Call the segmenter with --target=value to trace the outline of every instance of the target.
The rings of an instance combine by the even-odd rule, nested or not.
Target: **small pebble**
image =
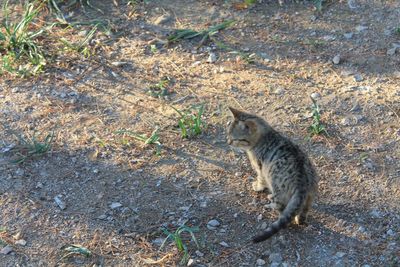
[[[387,232],[387,235],[392,236],[396,235],[395,234],[393,230],[391,229],[390,228]]]
[[[315,92],[311,94],[310,97],[315,100],[320,99],[318,98],[322,98],[321,97],[320,93],[316,92]]]
[[[188,266],[192,266],[194,262],[194,260],[193,259],[189,259],[187,265]]]
[[[24,246],[28,243],[23,239],[19,239],[21,240],[17,240],[15,243],[15,244],[23,246]]]
[[[346,39],[351,39],[352,38],[354,34],[351,32],[347,33],[345,33],[344,36]]]
[[[257,259],[256,264],[258,266],[263,266],[267,263],[262,259]]]
[[[115,209],[123,206],[122,205],[122,204],[118,202],[113,202],[110,206],[111,209]]]
[[[335,65],[339,64],[341,59],[340,56],[341,55],[337,55],[333,57],[335,58],[332,59],[332,61]]]
[[[12,252],[13,250],[13,248],[9,245],[6,246],[0,250],[0,254],[4,254],[6,255]]]
[[[274,92],[274,94],[279,95],[283,95],[285,92],[286,91],[282,88],[281,87],[277,88]]]
[[[382,217],[380,212],[377,210],[375,209],[371,211],[370,214],[372,216],[375,218],[381,218]]]
[[[203,257],[204,255],[204,253],[203,253],[198,250],[196,250],[195,253],[198,257]]]
[[[335,257],[340,258],[344,257],[346,254],[347,253],[341,252],[340,251],[336,253],[335,256]]]
[[[55,197],[54,196],[54,200],[55,202],[61,210],[65,210],[66,208],[66,204],[62,201],[60,197],[62,196],[59,195]]]
[[[225,242],[223,241],[219,243],[221,246],[225,247],[229,248],[227,247],[231,247]]]
[[[105,220],[107,217],[108,216],[104,214],[97,217],[97,218],[101,220]]]
[[[212,63],[216,62],[217,61],[217,57],[215,53],[211,52],[210,51],[209,56],[207,60],[207,62]]]
[[[360,74],[356,74],[352,77],[354,77],[354,79],[356,82],[360,82],[364,80],[362,75]]]
[[[361,226],[358,228],[358,232],[363,233],[366,231],[365,227]]]
[[[356,31],[361,32],[366,30],[369,28],[366,26],[360,25],[356,27]]]
[[[394,47],[387,50],[387,55],[391,56],[395,55],[397,48],[398,47]]]
[[[219,225],[220,227],[220,222],[218,220],[214,219],[212,220],[210,220],[207,224],[207,228],[210,230],[215,230]]]

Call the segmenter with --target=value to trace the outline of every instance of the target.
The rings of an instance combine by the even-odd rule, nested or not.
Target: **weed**
[[[201,37],[201,42],[200,40],[199,46],[203,45],[207,40],[212,39],[212,37],[220,31],[227,28],[231,26],[235,23],[235,20],[228,20],[220,24],[216,25],[215,25],[205,30],[199,32],[191,29],[180,29],[176,30],[173,34],[168,37],[168,42],[170,43],[177,42],[184,39],[192,39],[197,37]]]
[[[315,39],[306,39],[304,43],[305,44],[313,47],[314,48],[318,48],[326,45],[326,42],[321,40]]]
[[[189,255],[187,246],[184,241],[185,241],[182,236],[184,232],[189,233],[192,241],[194,241],[197,247],[198,248],[199,248],[199,244],[194,234],[194,233],[199,231],[199,227],[190,227],[183,225],[174,230],[176,232],[172,232],[165,228],[161,229],[167,236],[164,240],[160,248],[160,250],[163,248],[168,240],[172,240],[177,248],[179,252],[183,252],[183,256],[181,260],[181,264],[186,264],[189,259]]]
[[[160,81],[160,82],[154,85],[150,86],[148,93],[151,96],[160,98],[165,96],[169,94],[168,87],[171,81],[171,78],[169,77],[163,77]]]
[[[181,131],[181,134],[182,138],[188,138],[201,134],[203,130],[205,127],[205,123],[202,119],[202,116],[204,112],[204,106],[203,104],[201,105],[196,107],[196,106],[186,110],[179,110],[174,107],[170,106],[179,114],[180,117],[178,121],[178,125]]]
[[[150,46],[150,51],[154,54],[156,54],[158,51],[157,46],[153,44],[151,45]]]
[[[73,51],[75,51],[84,55],[84,57],[90,57],[91,53],[90,51],[90,47],[88,45],[90,41],[93,37],[96,31],[97,31],[98,25],[95,25],[86,35],[81,41],[77,43],[73,43],[69,42],[63,38],[60,39],[63,44],[69,49]]]
[[[245,0],[244,3],[248,5],[252,5],[256,3],[256,0]]]
[[[313,121],[311,125],[308,129],[310,137],[315,136],[313,135],[327,134],[326,128],[325,127],[322,123],[321,120],[321,116],[319,107],[316,100],[315,99],[311,97],[312,103],[313,101],[312,108],[312,115]]]
[[[43,155],[50,150],[54,137],[54,132],[53,132],[45,137],[43,141],[38,140],[35,133],[32,138],[25,138],[20,135],[16,135],[18,139],[19,144],[14,147],[9,151],[15,152],[16,159],[11,162],[16,163],[22,163],[29,159],[39,156]]]
[[[360,152],[359,158],[360,162],[364,162],[369,158],[369,154],[366,152],[362,152],[361,154]]]
[[[156,155],[160,155],[161,153],[161,149],[162,145],[159,139],[160,139],[159,134],[159,130],[157,127],[148,138],[147,135],[143,134],[139,134],[135,132],[128,130],[123,129],[116,131],[116,134],[125,135],[132,137],[137,140],[142,142],[145,146],[154,145],[156,148]]]
[[[314,6],[315,7],[317,12],[322,12],[322,6],[323,0],[313,0]]]
[[[228,51],[229,51],[229,53],[238,55],[241,59],[250,64],[254,63],[255,61],[254,56],[256,55],[236,50],[228,46],[224,43],[220,41],[213,39],[213,40],[218,48]]]
[[[70,245],[62,247],[62,249],[64,253],[63,257],[57,262],[59,262],[65,259],[74,255],[81,255],[87,257],[88,257],[92,256],[92,252],[88,249],[80,245]]]
[[[9,13],[8,0],[3,5],[2,10],[4,17],[0,26],[0,56],[2,63],[0,67],[0,72],[4,70],[10,73],[17,73],[21,75],[35,74],[41,71],[46,64],[45,56],[36,39],[46,31],[46,28],[42,28],[33,32],[34,26],[33,20],[38,16],[39,12],[43,6],[44,1],[37,7],[35,7],[36,1],[32,3],[26,2],[24,8],[24,12],[19,22],[15,23],[10,20]]]
[[[395,33],[398,35],[400,35],[400,27],[398,27],[395,29]]]

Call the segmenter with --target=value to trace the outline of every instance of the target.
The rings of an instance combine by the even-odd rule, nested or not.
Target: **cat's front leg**
[[[254,191],[259,192],[263,191],[263,190],[268,187],[267,186],[263,178],[259,176],[258,175],[257,180],[252,183],[252,187]]]

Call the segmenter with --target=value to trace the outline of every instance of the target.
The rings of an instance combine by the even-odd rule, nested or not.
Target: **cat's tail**
[[[265,232],[260,235],[256,236],[253,238],[253,242],[256,243],[263,241],[269,238],[288,225],[293,219],[298,212],[304,202],[305,198],[305,194],[300,192],[297,189],[293,195],[285,208],[279,217],[279,219],[271,224],[266,230]]]

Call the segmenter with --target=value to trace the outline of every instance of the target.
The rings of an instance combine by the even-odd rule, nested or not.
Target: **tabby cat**
[[[258,116],[254,115],[229,107],[233,115],[234,120],[228,128],[227,139],[228,144],[246,151],[252,166],[257,174],[257,179],[252,185],[254,190],[260,192],[267,188],[272,193],[268,196],[271,201],[270,207],[279,211],[279,218],[268,227],[265,232],[253,238],[253,242],[260,242],[269,238],[283,228],[285,228],[293,219],[299,224],[305,223],[306,218],[314,197],[316,196],[318,188],[318,178],[312,164],[306,155],[296,145],[276,131],[264,120]]]

